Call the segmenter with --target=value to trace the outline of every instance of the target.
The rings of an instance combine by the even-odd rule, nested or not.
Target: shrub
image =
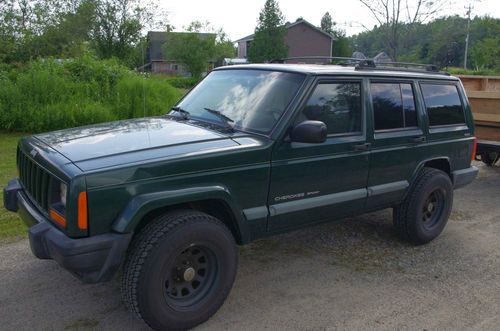
[[[160,115],[166,113],[180,97],[181,93],[173,87],[163,78],[135,74],[113,60],[97,61],[90,58],[81,58],[67,61],[45,60],[34,61],[21,68],[0,67],[0,128],[4,129],[31,132],[39,132],[127,118]]]
[[[191,88],[198,83],[199,79],[192,77],[169,77],[165,79],[174,87],[184,89],[189,89]]]

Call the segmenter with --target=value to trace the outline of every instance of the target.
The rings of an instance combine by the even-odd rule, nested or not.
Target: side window
[[[429,120],[430,126],[457,124],[465,123],[463,107],[458,92],[456,85],[447,85],[422,83],[421,88]]]
[[[412,85],[408,83],[371,83],[371,89],[375,126],[375,130],[397,129],[417,126],[417,117],[413,91]]]
[[[328,130],[328,134],[333,134],[354,133],[362,131],[362,115],[361,92],[361,83],[357,82],[341,82],[337,83],[319,83],[303,109],[298,121],[299,122],[306,120],[317,120],[325,123]]]

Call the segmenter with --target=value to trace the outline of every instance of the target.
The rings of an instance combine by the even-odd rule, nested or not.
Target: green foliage
[[[419,23],[407,24],[402,24],[399,29],[398,45],[397,49],[398,61],[403,61],[427,63],[433,63],[443,67],[458,67],[463,66],[465,47],[466,28],[467,24],[466,19],[458,16],[440,18],[426,24]],[[470,39],[469,68],[473,64],[479,67],[491,68],[498,62],[498,54],[495,59],[494,49],[499,50],[498,37],[500,33],[500,19],[485,17],[476,17],[471,21],[470,30]],[[391,54],[386,42],[385,29],[380,27],[375,27],[370,31],[364,32],[350,38],[354,50],[362,52],[369,57],[373,57],[380,52],[384,51]],[[489,55],[480,60],[483,53],[480,49],[484,50]],[[493,38],[493,40],[482,44],[482,40]]]
[[[350,41],[347,37],[344,30],[335,28],[336,22],[333,21],[331,16],[328,11],[323,15],[320,24],[320,28],[334,37],[334,40],[332,44],[332,56],[341,57],[347,57],[351,56],[352,52]]]
[[[16,176],[16,150],[18,141],[22,136],[22,134],[16,134],[0,132],[0,187],[5,187],[9,181]],[[9,212],[3,208],[3,204],[0,204],[0,243],[26,237],[27,233],[26,225],[24,224],[16,213]],[[0,190],[0,201],[3,201],[3,190]]]
[[[353,52],[350,40],[346,36],[344,31],[343,31],[338,30],[334,35],[334,36],[336,40],[333,41],[332,50],[332,56],[343,57],[349,57],[351,56]]]
[[[63,61],[45,60],[32,62],[24,67],[7,69],[3,68],[0,72],[0,128],[19,131],[38,132],[121,119],[164,114],[180,98],[180,93],[161,77],[151,77],[134,74],[114,60],[96,61],[88,58]]]
[[[334,31],[334,28],[333,28],[335,24],[333,21],[331,16],[328,11],[323,15],[323,16],[321,19],[320,26],[321,30],[322,30],[332,35],[333,35]]]
[[[192,77],[168,77],[164,79],[171,85],[176,88],[183,89],[189,89],[191,88],[199,82],[199,79]]]
[[[203,33],[200,31],[214,31],[209,22],[202,23],[198,21],[194,21],[185,29],[189,32],[170,32],[167,37],[167,41],[163,47],[167,58],[184,64],[189,72],[197,79],[201,78],[202,73],[207,71],[209,62],[216,62],[225,57],[233,57],[235,53],[234,45],[229,39],[223,30],[219,29],[216,33]]]
[[[202,34],[195,32],[187,32],[183,33],[173,32],[168,34],[167,41],[164,47],[166,58],[181,62],[185,65],[187,69],[194,77],[199,78],[203,72],[208,71],[208,63],[214,60],[215,54],[215,34]]]
[[[460,68],[454,67],[449,67],[445,70],[451,74],[456,75],[475,75],[494,76],[500,76],[500,69],[481,69],[477,70]]]
[[[151,27],[161,27],[165,21],[165,15],[157,11],[157,0],[4,0],[0,0],[0,62],[25,62],[35,59],[48,57],[67,58],[80,57],[86,54],[93,54],[102,59],[117,58],[131,68],[141,62],[141,48],[142,32]]]
[[[264,7],[259,15],[258,24],[255,30],[254,38],[248,50],[248,60],[251,62],[256,63],[269,61],[273,59],[286,57],[288,53],[288,49],[284,42],[284,40],[286,33],[286,28],[284,25],[284,17],[276,0],[266,0]]]
[[[485,69],[491,69],[500,70],[500,37],[497,35],[493,37],[486,38],[479,42],[477,42],[471,51],[471,55],[473,59],[473,61],[477,68]]]

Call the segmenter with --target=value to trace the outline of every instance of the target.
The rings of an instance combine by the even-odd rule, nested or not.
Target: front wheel
[[[439,235],[443,230],[447,222],[452,209],[453,195],[453,188],[450,178],[445,172],[431,168],[424,168],[418,176],[403,202],[398,206],[394,208],[393,215],[394,226],[401,237],[405,240],[417,245],[428,243]]]
[[[224,302],[233,284],[236,272],[238,255],[235,243],[231,233],[224,224],[213,217],[196,211],[182,211],[164,214],[146,226],[132,243],[131,250],[125,264],[122,282],[122,296],[128,308],[155,330],[180,330],[192,328],[210,318]]]

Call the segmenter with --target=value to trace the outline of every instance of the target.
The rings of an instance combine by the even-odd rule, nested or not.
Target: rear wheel
[[[451,181],[448,175],[442,171],[431,168],[424,168],[419,175],[407,195],[402,204],[394,208],[393,214],[394,226],[401,237],[405,240],[417,245],[429,242],[438,236],[443,230],[448,220],[452,208],[453,196],[453,190]]]
[[[213,315],[224,302],[233,284],[237,266],[237,250],[231,233],[224,224],[213,217],[196,211],[182,211],[162,215],[144,228],[134,241],[124,267],[122,282],[122,296],[128,308],[155,330],[175,330],[191,328],[205,321]]]
[[[496,152],[483,152],[481,155],[481,161],[487,165],[490,166],[494,165],[499,159],[500,155]]]

